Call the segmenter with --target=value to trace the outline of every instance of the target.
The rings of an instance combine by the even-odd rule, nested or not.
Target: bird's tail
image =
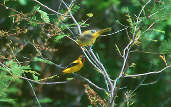
[[[106,28],[98,31],[96,33],[100,35],[101,34],[105,32],[111,31],[112,30],[111,26],[110,28]]]

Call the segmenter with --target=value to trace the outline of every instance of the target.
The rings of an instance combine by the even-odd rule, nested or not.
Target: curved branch
[[[21,78],[25,80],[27,80],[31,82],[43,85],[49,85],[60,84],[64,84],[70,82],[68,81],[72,81],[70,80],[58,82],[39,82],[25,77],[20,77],[22,76],[18,77]]]
[[[78,77],[89,83],[91,85],[100,90],[107,92],[107,90],[105,90],[105,89],[98,86],[92,82],[88,79],[78,74],[74,73],[74,76]]]
[[[63,14],[62,14],[54,10],[43,4],[37,0],[32,0],[37,3],[48,10],[59,15],[65,15]]]
[[[129,75],[123,76],[127,78],[132,77],[136,77],[149,75],[162,73],[163,71],[169,68],[171,68],[171,65],[165,67],[159,71],[154,72],[150,72],[141,74]]]

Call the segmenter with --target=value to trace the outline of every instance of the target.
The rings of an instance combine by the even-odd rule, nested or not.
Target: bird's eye
[[[91,30],[91,33],[95,33],[97,31],[95,30]]]

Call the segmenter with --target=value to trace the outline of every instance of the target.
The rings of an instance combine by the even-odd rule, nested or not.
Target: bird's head
[[[79,58],[83,63],[85,62],[85,58],[84,55],[80,55]]]
[[[90,30],[91,33],[93,33],[97,32],[97,30]]]

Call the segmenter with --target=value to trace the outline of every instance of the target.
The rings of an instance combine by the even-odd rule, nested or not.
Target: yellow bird
[[[65,73],[73,73],[79,71],[83,66],[83,64],[85,60],[84,59],[82,63],[83,55],[80,56],[79,57],[79,58],[75,60],[65,68],[62,72]]]
[[[81,46],[92,46],[95,42],[96,40],[102,33],[107,32],[112,30],[112,28],[105,28],[107,29],[98,30],[100,31],[93,30],[89,30],[85,31],[78,37],[78,41],[77,41],[79,45],[79,46],[83,47]]]

